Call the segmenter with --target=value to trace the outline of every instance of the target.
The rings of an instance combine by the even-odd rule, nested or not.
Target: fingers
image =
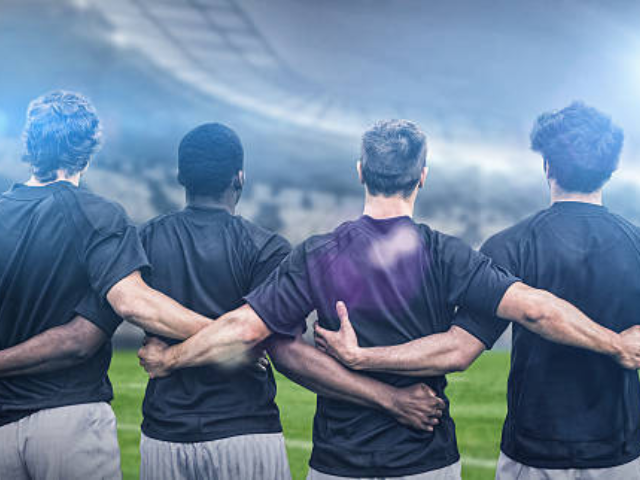
[[[341,329],[349,330],[353,330],[349,317],[347,308],[344,302],[338,301],[336,304],[336,311],[339,317],[341,325]]]

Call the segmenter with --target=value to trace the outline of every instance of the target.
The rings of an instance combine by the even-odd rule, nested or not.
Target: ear
[[[177,176],[177,180],[180,185],[184,186],[184,180],[180,172],[179,172]]]
[[[362,173],[362,161],[360,160],[358,160],[356,166],[357,171],[360,183],[364,185],[364,181]]]
[[[425,166],[422,170],[419,183],[419,188],[423,188],[427,177],[428,175],[429,169],[430,168]]]
[[[545,172],[545,176],[549,179],[549,164],[546,159],[543,159],[543,167]]]
[[[240,187],[244,187],[245,181],[245,175],[244,170],[239,170],[238,175],[238,180]]]

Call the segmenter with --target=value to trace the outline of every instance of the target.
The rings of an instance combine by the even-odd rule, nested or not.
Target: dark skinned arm
[[[0,377],[5,377],[43,373],[54,371],[66,368],[82,363],[92,356],[107,340],[107,335],[98,327],[83,317],[78,316],[67,324],[47,330],[15,346],[0,351]]]
[[[360,375],[347,369],[335,360],[312,346],[307,344],[299,336],[294,339],[279,337],[267,340],[267,350],[277,370],[293,381],[313,391],[319,395],[385,411],[395,417],[398,422],[416,429],[432,431],[442,413],[445,405],[427,385],[419,384],[406,388],[398,389],[374,379]]]

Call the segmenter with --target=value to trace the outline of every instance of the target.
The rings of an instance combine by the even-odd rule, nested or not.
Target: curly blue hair
[[[33,173],[38,180],[44,182],[55,181],[58,170],[64,170],[69,176],[81,171],[86,167],[91,158],[100,148],[102,134],[101,125],[95,109],[87,98],[77,93],[59,90],[48,93],[33,100],[28,107],[26,123],[23,134],[25,150],[23,160],[31,165]]]
[[[535,123],[530,137],[532,150],[540,153],[548,166],[549,174],[564,191],[588,193],[598,190],[608,181],[618,166],[624,139],[623,130],[612,122],[608,116],[581,102],[575,102],[562,110],[545,113],[539,116]]]

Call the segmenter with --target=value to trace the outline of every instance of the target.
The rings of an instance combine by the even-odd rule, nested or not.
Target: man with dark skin
[[[337,329],[336,301],[345,300],[355,312],[353,326],[367,347],[404,343],[450,329],[456,308],[461,307],[480,314],[509,319],[548,339],[605,353],[627,366],[637,368],[640,355],[638,330],[617,334],[595,323],[570,304],[547,292],[529,287],[459,240],[413,222],[412,217],[416,197],[426,178],[426,138],[413,122],[395,120],[379,123],[365,133],[358,173],[365,186],[365,209],[361,218],[345,223],[329,234],[312,237],[296,248],[263,284],[246,297],[248,304],[230,312],[183,343],[168,347],[151,341],[139,353],[152,377],[161,377],[181,368],[225,362],[238,357],[273,334],[295,337],[311,311],[317,310],[320,325],[327,329]],[[416,433],[384,418],[372,409],[319,395],[314,428],[314,442],[309,479],[380,477],[431,479],[460,478],[460,467],[453,423],[446,408],[440,423],[432,433]],[[399,387],[425,381],[444,399],[445,378],[417,372],[417,378],[391,372],[369,374]]]
[[[602,189],[618,166],[624,133],[606,115],[577,101],[562,110],[542,114],[537,120],[531,134],[532,149],[541,154],[550,192],[551,206],[490,238],[480,250],[525,281],[569,300],[602,325],[627,337],[635,335],[640,287],[640,230],[622,217],[611,213],[603,206]],[[496,475],[497,480],[590,479],[623,480],[640,477],[640,384],[634,363],[601,355],[577,347],[582,345],[571,342],[561,346],[531,333],[514,323],[508,396],[508,414],[503,428],[501,452]],[[487,348],[491,348],[509,323],[500,319],[461,310],[448,331],[395,346],[370,348],[361,347],[345,306],[340,304],[341,329],[335,332],[316,326],[317,345],[353,369],[359,371],[393,371],[403,375],[437,375],[464,370]]]

